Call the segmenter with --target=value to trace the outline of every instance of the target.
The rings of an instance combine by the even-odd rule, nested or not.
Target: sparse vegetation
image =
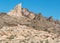
[[[13,38],[17,35],[12,35],[9,37],[6,38],[10,40],[15,39]]]
[[[47,39],[45,42],[45,43],[49,43]]]
[[[27,9],[21,8],[18,4],[17,7],[15,7],[16,8],[7,14],[7,13],[0,13],[0,43],[2,42],[2,43],[9,43],[10,42],[10,43],[35,43],[36,42],[36,43],[39,43],[39,42],[36,41],[40,41],[40,43],[43,43],[44,41],[45,40],[45,43],[50,43],[50,41],[48,41],[48,40],[53,39],[54,41],[57,41],[58,38],[59,43],[60,43],[60,21],[58,20],[57,22],[56,20],[53,19],[52,15],[51,17],[48,18],[47,17],[43,17],[41,13],[38,14],[35,14],[34,13],[27,10]],[[49,38],[48,40],[45,40],[46,39]],[[20,12],[20,11],[22,11]],[[35,40],[33,41],[33,40]],[[41,41],[41,40],[43,40]],[[21,8],[21,9],[20,8]],[[22,13],[21,13],[22,12]],[[6,30],[7,30],[7,31]],[[59,37],[58,37],[59,36]]]

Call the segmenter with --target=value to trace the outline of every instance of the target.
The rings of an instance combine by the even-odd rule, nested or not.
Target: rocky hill
[[[16,7],[14,9],[7,13],[0,13],[0,43],[60,43],[60,21],[58,20],[54,20],[52,16],[51,16],[48,18],[43,16],[41,13],[37,14],[34,13],[29,11],[28,9],[24,8],[21,7],[21,4],[20,4],[16,5]]]

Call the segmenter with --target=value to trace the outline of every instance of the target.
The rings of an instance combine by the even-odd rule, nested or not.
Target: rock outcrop
[[[17,17],[23,17],[24,16],[29,18],[32,19],[35,17],[34,13],[27,11],[29,10],[25,8],[21,8],[21,4],[20,4],[16,5],[16,6],[13,11],[12,9],[8,14],[9,15],[15,17],[19,18]]]
[[[20,4],[16,5],[16,6],[13,11],[12,9],[8,14],[9,15],[15,17],[21,17],[22,15],[22,13],[21,4]]]
[[[36,16],[35,15],[33,12],[29,12],[28,9],[24,8],[22,10],[22,14],[27,17],[31,19],[32,19]]]

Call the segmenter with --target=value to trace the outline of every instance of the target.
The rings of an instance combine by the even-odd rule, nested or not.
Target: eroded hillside
[[[54,20],[52,16],[48,18],[43,16],[41,13],[37,14],[34,13],[29,11],[29,10],[25,8],[21,8],[21,4],[20,4],[16,5],[16,7],[14,9],[7,13],[0,13],[0,43],[60,43],[60,21],[58,20]]]

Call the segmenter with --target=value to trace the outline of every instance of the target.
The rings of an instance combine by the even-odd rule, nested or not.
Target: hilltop
[[[5,42],[12,43],[23,43],[21,42],[28,43],[34,43],[32,42],[37,43],[57,43],[57,41],[59,41],[60,43],[60,21],[58,20],[54,20],[52,16],[48,17],[50,18],[45,17],[40,13],[36,14],[33,12],[32,12],[25,8],[22,8],[21,4],[18,4],[18,6],[17,4],[15,8],[14,6],[14,9],[7,13],[0,13],[0,42],[3,43],[7,43]],[[15,40],[16,40],[16,41],[15,42]],[[58,39],[58,40],[57,40],[57,39]]]

